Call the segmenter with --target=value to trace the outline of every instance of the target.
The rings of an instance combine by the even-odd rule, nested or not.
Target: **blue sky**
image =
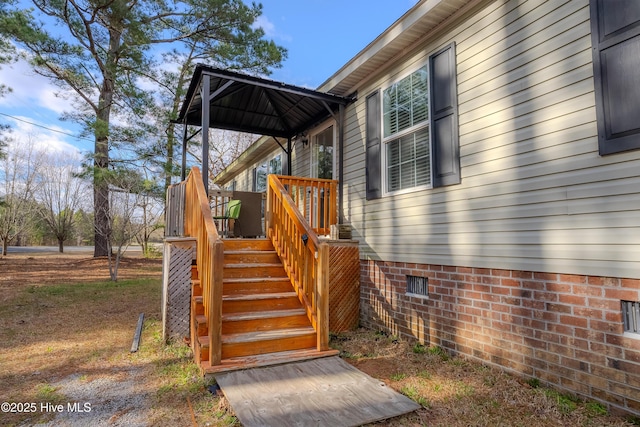
[[[269,38],[288,49],[288,58],[281,69],[276,69],[270,78],[287,83],[312,88],[316,88],[365,47],[414,5],[418,0],[263,0],[263,14],[259,22]],[[67,102],[54,94],[60,90],[43,78],[34,74],[25,63],[18,63],[0,68],[0,81],[13,88],[13,92],[0,100],[0,122],[11,124],[17,134],[24,135],[29,134],[41,144],[64,150],[90,151],[93,146],[92,140],[75,138],[65,134],[78,135],[77,127],[58,119],[61,113],[71,108]],[[55,132],[34,125],[47,127],[59,131]]]

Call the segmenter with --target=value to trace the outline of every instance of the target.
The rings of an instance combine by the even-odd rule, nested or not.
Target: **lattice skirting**
[[[332,333],[340,332],[357,328],[359,321],[360,283],[360,269],[359,250],[357,242],[338,242],[330,242],[330,260],[329,273],[330,279],[329,302],[329,328]]]
[[[163,272],[163,299],[162,303],[163,323],[163,339],[166,341],[172,338],[181,339],[190,335],[190,324],[191,270],[192,261],[195,256],[195,239],[187,238],[166,238],[164,245]]]

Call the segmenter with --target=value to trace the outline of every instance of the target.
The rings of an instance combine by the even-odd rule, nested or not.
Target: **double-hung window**
[[[455,44],[452,43],[430,56],[427,64],[396,82],[373,92],[366,97],[366,125],[365,152],[366,200],[378,199],[384,195],[424,188],[448,186],[461,183],[458,134],[457,90]]]
[[[426,187],[431,185],[430,147],[429,138],[429,102],[428,67],[425,65],[382,91],[383,104],[382,113],[383,126],[384,162],[386,194],[417,187]]]

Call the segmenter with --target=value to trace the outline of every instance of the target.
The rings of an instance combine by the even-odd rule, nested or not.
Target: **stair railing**
[[[317,350],[322,351],[328,350],[329,334],[329,248],[326,242],[321,243],[317,235],[281,181],[288,178],[269,174],[268,181],[265,219],[267,234],[274,246],[296,291],[317,334]]]
[[[317,235],[330,235],[330,225],[337,224],[337,189],[338,181],[334,180],[289,176],[278,176],[278,179],[291,197],[293,201]]]
[[[197,167],[193,167],[186,181],[185,202],[185,235],[196,238],[196,258],[198,273],[203,295],[204,314],[207,318],[209,341],[209,360],[212,366],[221,364],[221,337],[223,262],[224,253],[223,243],[214,224],[211,211],[200,171]]]

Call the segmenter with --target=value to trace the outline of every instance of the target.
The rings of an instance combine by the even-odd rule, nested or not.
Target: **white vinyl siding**
[[[369,79],[357,93],[366,94],[385,87],[425,62],[430,54],[448,43],[455,42],[457,54],[459,126],[462,184],[392,196],[370,201],[365,201],[365,95],[347,108],[345,163],[345,218],[353,227],[354,238],[360,240],[361,257],[390,261],[577,274],[640,278],[637,262],[640,257],[640,152],[630,152],[601,158],[598,153],[588,0],[576,0],[567,2],[498,1],[491,3],[447,32],[439,31],[437,39],[428,39],[403,58],[394,58],[394,66]]]

